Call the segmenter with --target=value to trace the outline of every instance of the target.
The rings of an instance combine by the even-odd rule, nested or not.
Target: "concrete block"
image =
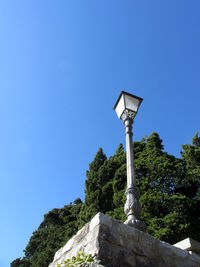
[[[85,266],[92,266],[116,267],[170,267],[200,267],[200,256],[194,253],[190,254],[188,251],[158,240],[155,238],[133,227],[128,226],[101,213],[98,213],[93,219],[80,230],[78,232],[74,237],[67,242],[67,244],[56,253],[53,261],[48,267],[55,267],[64,260],[77,255],[78,251],[83,251],[84,254],[91,254],[95,256],[96,262]]]
[[[190,252],[193,252],[200,255],[200,243],[196,241],[191,238],[187,238],[175,244],[174,245],[174,246],[184,250],[186,250]]]

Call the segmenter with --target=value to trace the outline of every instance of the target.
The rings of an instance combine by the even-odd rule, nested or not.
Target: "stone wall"
[[[173,246],[167,243],[160,241],[153,237],[132,227],[128,226],[101,213],[98,213],[93,219],[80,230],[78,232],[73,238],[69,240],[63,248],[56,252],[53,262],[48,267],[55,267],[65,259],[70,258],[73,256],[77,255],[78,251],[82,251],[86,254],[96,255],[97,262],[94,266],[119,267],[132,267],[130,266],[145,267],[200,267],[200,257],[193,252],[192,256],[189,252]]]

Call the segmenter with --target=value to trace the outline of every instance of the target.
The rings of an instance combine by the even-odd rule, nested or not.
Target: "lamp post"
[[[126,219],[125,224],[135,227],[142,231],[146,231],[146,224],[139,219],[141,212],[141,206],[139,202],[139,194],[136,187],[136,178],[134,164],[132,135],[132,127],[133,121],[138,111],[140,105],[143,100],[142,98],[133,95],[126,92],[122,91],[114,107],[114,111],[115,110],[119,119],[122,119],[125,126],[126,144],[126,154],[127,176],[127,183],[126,198],[126,202],[124,207],[124,211],[127,216],[127,221]]]

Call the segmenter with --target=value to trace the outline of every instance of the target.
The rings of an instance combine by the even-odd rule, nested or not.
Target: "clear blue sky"
[[[56,1],[46,0],[0,0],[0,208],[1,212],[0,229],[0,267],[6,267],[15,258],[23,256],[23,250],[27,244],[32,233],[39,226],[45,213],[54,208],[60,208],[79,197],[84,198],[84,190],[85,172],[100,146],[108,156],[114,154],[120,142],[125,143],[123,123],[117,119],[113,107],[121,91],[124,90],[144,98],[134,125],[134,140],[140,140],[144,136],[157,131],[163,140],[166,151],[176,156],[180,156],[181,144],[190,143],[196,131],[200,129],[200,1],[170,0],[166,1],[154,0],[139,1],[129,0],[124,1],[110,0],[62,0]]]

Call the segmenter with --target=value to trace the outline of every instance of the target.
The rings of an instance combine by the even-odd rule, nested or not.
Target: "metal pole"
[[[139,219],[141,212],[141,206],[139,202],[139,194],[136,187],[136,178],[134,164],[133,148],[132,135],[132,128],[133,120],[130,115],[125,117],[123,121],[125,126],[126,144],[126,152],[127,174],[127,180],[126,201],[124,209],[124,210],[127,216],[127,221],[126,219],[125,224],[135,227],[142,231],[146,231],[147,228],[145,223],[139,220]]]

